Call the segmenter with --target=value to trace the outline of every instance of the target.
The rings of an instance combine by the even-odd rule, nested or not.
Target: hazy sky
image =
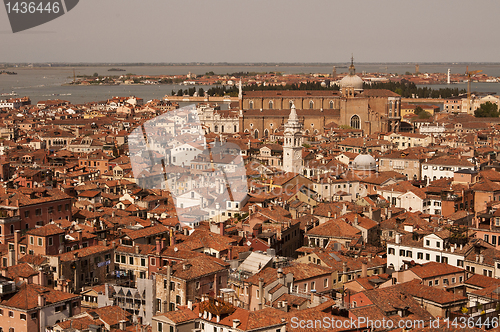
[[[400,0],[310,0],[306,1],[288,0],[110,0],[82,0],[75,8],[60,18],[24,32],[12,34],[5,8],[0,8],[0,62],[347,62],[353,52],[357,62],[500,62],[500,45],[498,41],[500,2],[495,0],[412,1]]]

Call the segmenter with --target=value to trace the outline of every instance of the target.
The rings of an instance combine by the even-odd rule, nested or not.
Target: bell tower
[[[303,140],[302,135],[302,126],[298,118],[296,111],[295,105],[292,103],[290,115],[287,122],[284,126],[285,128],[284,133],[283,156],[283,170],[287,172],[302,173],[302,144]]]

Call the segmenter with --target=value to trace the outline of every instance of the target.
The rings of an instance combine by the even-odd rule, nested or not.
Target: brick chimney
[[[159,255],[161,251],[162,247],[161,249],[161,241],[159,237],[157,237],[156,240],[156,254]]]

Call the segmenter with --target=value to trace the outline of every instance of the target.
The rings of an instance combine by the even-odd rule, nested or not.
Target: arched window
[[[265,129],[264,132],[264,138],[268,138],[269,134],[269,133],[268,129]]]
[[[289,108],[292,108],[293,103],[294,104],[293,100],[289,100]]]
[[[309,103],[309,108],[312,109],[314,108],[314,102],[311,100]]]
[[[224,127],[222,124],[221,129],[221,133],[224,133]]]
[[[218,132],[218,127],[216,124],[214,127],[214,132]]]
[[[360,120],[359,116],[355,115],[351,117],[350,126],[355,129],[360,129]]]
[[[330,109],[333,109],[334,107],[334,102],[332,101],[330,101],[329,104]]]
[[[10,225],[10,233],[13,234],[14,234],[14,225]]]
[[[249,133],[249,130],[247,129],[246,128],[244,132],[246,133]]]
[[[269,101],[269,109],[274,109],[274,105],[273,101]]]
[[[254,108],[254,104],[252,100],[250,101],[249,102],[249,109],[253,109]]]
[[[254,133],[254,138],[257,139],[259,138],[259,134],[258,130],[255,130]]]

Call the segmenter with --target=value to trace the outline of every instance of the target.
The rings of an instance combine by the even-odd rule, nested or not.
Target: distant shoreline
[[[305,62],[301,63],[295,62],[273,62],[265,63],[261,62],[249,63],[227,63],[223,62],[219,63],[211,63],[193,62],[191,63],[32,63],[0,63],[0,68],[9,68],[13,67],[18,68],[30,68],[37,69],[48,68],[83,67],[110,67],[114,66],[119,67],[146,67],[191,66],[199,66],[222,67],[230,66],[253,67],[257,66],[272,67],[295,67],[308,66],[313,67],[328,66],[347,67],[350,62]],[[500,62],[360,62],[356,61],[356,65],[441,65],[500,65]]]

